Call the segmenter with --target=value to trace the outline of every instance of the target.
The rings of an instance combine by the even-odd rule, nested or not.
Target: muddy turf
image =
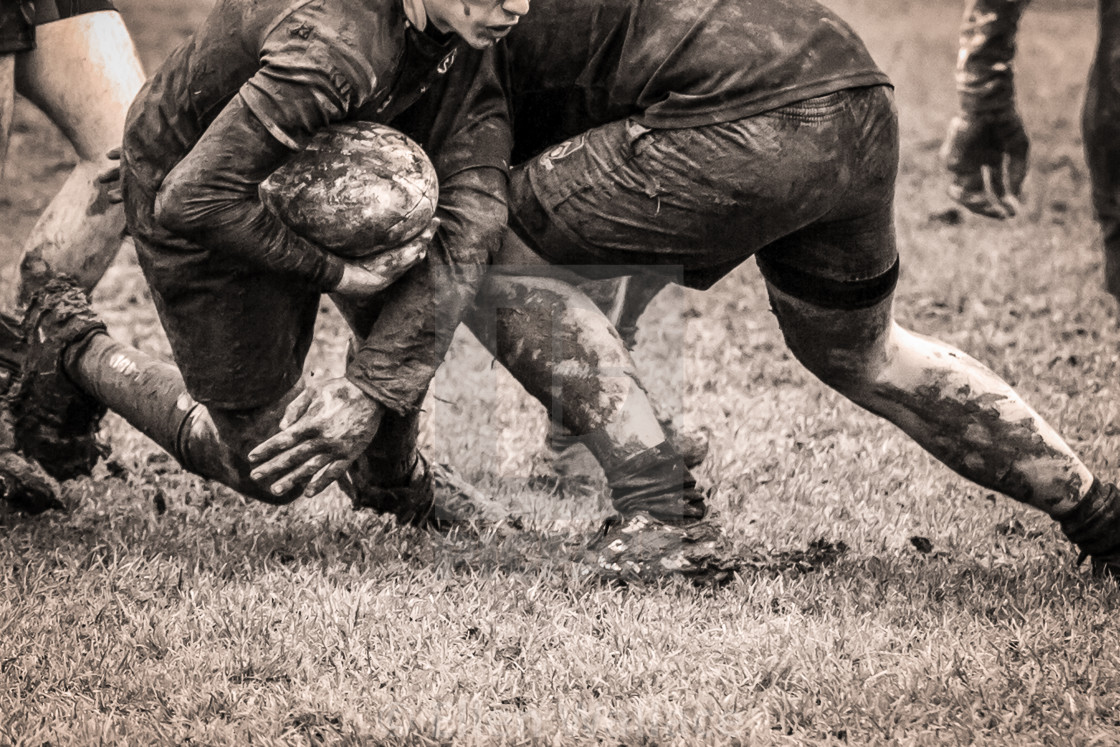
[[[822,387],[786,353],[752,263],[704,295],[671,288],[659,296],[641,324],[636,363],[666,414],[711,433],[711,455],[696,473],[748,567],[719,590],[675,583],[639,590],[600,585],[581,572],[578,558],[608,508],[600,486],[556,480],[543,449],[545,414],[463,333],[426,404],[423,438],[431,453],[525,516],[524,528],[498,533],[433,535],[350,509],[338,490],[281,509],[255,504],[191,476],[115,417],[106,421],[113,457],[65,492],[72,511],[35,518],[0,516],[0,745],[53,743],[480,744],[1109,744],[1120,741],[1120,640],[1117,584],[1089,579],[1055,526],[1037,513],[955,477],[896,431]],[[1023,217],[1000,225],[964,214],[946,199],[936,153],[952,110],[957,2],[833,0],[897,84],[904,142],[897,216],[903,263],[896,313],[907,327],[945,339],[993,367],[1061,432],[1095,472],[1120,477],[1120,311],[1101,288],[1102,273],[1076,120],[1094,33],[1092,3],[1038,0],[1024,20],[1019,67],[1022,109],[1035,146]],[[0,191],[1,242],[20,239],[74,164],[68,145],[26,103],[19,108],[6,179]],[[94,298],[114,335],[157,355],[168,352],[133,256],[124,250]],[[202,17],[206,0],[118,0],[149,68]],[[309,365],[316,377],[339,373],[346,346],[342,320],[326,303]]]

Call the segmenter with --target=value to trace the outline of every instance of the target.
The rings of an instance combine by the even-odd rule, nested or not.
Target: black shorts
[[[552,264],[578,265],[583,275],[631,274],[634,267],[682,277],[685,285],[703,290],[753,255],[766,278],[783,290],[792,285],[795,295],[826,295],[855,286],[889,284],[898,258],[893,227],[893,194],[898,155],[898,130],[891,89],[882,86],[839,91],[734,122],[681,129],[650,129],[630,118],[596,128],[543,152],[513,171],[510,226],[527,244]]]
[[[86,13],[109,10],[116,10],[111,0],[5,0],[0,6],[0,54],[8,54],[32,50],[35,45],[35,27],[41,25]]]

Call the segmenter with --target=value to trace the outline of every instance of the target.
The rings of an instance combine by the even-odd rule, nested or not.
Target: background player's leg
[[[15,86],[14,82],[15,56],[11,54],[0,54],[0,179],[3,175],[10,136],[14,105]]]
[[[891,297],[863,310],[824,309],[790,296],[768,282],[771,303],[790,351],[817,377],[859,405],[893,422],[949,468],[978,484],[1034,506],[1057,518],[1070,512],[1090,488],[1094,476],[1053,429],[1001,379],[977,361],[947,344],[903,330],[893,321]]]
[[[636,343],[637,327],[639,319],[656,296],[672,281],[664,275],[642,274],[601,281],[589,280],[579,284],[579,288],[586,294],[607,317],[618,331],[628,349],[633,350]]]
[[[1115,0],[1101,0],[1099,46],[1089,78],[1082,122],[1086,158],[1091,178],[1094,209],[1101,226],[1105,259],[1105,286],[1109,293],[1120,299],[1120,3]]]
[[[109,205],[97,175],[107,164],[104,153],[120,144],[127,110],[144,81],[144,73],[123,20],[116,11],[99,11],[54,21],[37,27],[37,49],[17,55],[16,89],[46,113],[71,141],[80,161],[38,221],[22,249],[22,259],[11,254],[0,258],[4,283],[0,288],[0,309],[11,310],[20,302],[20,277],[13,265],[26,263],[31,267],[72,275],[84,289],[92,289],[118,252],[124,225],[123,208]]]
[[[468,326],[529,393],[549,408],[552,418],[578,434],[604,468],[616,510],[625,515],[644,510],[662,521],[678,522],[702,519],[707,509],[679,455],[668,443],[622,340],[604,314],[575,286],[555,278],[532,276],[530,267],[524,267],[521,275],[512,275],[506,267],[490,276],[480,292],[476,309],[468,319]]]

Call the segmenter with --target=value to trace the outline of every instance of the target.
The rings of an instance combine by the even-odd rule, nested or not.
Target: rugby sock
[[[622,458],[603,446],[611,441],[601,430],[584,437],[588,447],[601,463],[606,475],[614,508],[624,517],[640,512],[645,512],[666,523],[681,524],[703,519],[707,513],[704,494],[696,488],[696,481],[675,449],[667,442]]]
[[[78,386],[119,415],[173,456],[185,469],[206,478],[216,480],[250,497],[270,503],[289,503],[298,493],[276,497],[248,477],[248,464],[221,437],[210,412],[188,394],[179,370],[173,365],[156,359],[103,333],[97,333],[66,350],[64,363],[66,372]],[[237,413],[226,413],[225,417],[237,418]]]
[[[1058,519],[1064,533],[1070,541],[1077,545],[1084,555],[1095,556],[1112,556],[1120,552],[1120,492],[1115,485],[1094,480],[1087,494],[1072,510]]]
[[[113,339],[106,334],[94,334],[66,350],[64,363],[66,372],[78,386],[119,415],[166,450],[178,457],[178,441],[181,429],[187,417],[196,404],[187,392],[180,373],[175,366],[155,359],[136,349]]]
[[[179,370],[173,365],[156,359],[105,334],[94,334],[66,350],[64,363],[66,372],[82,389],[115,412],[173,456],[189,471],[218,481],[255,497],[264,490],[260,486],[248,481],[234,462],[233,456],[220,438],[207,410],[188,394]]]

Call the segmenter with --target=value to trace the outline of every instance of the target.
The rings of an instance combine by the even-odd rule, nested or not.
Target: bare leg
[[[101,11],[59,20],[37,28],[37,49],[17,55],[16,89],[46,113],[72,142],[80,161],[34,227],[18,259],[10,253],[0,259],[3,283],[0,287],[0,310],[12,310],[25,300],[14,265],[40,271],[46,269],[73,276],[86,291],[94,287],[118,251],[124,226],[123,208],[110,205],[95,176],[108,164],[104,153],[120,144],[128,108],[144,81],[144,73],[122,18],[114,11]]]
[[[503,272],[488,279],[480,295],[479,310],[470,327],[530,393],[551,408],[553,419],[582,434],[601,430],[617,443],[619,452],[609,458],[621,458],[664,442],[664,436],[623,342],[605,316],[584,294],[565,282],[555,279]]]
[[[840,311],[813,306],[785,294],[768,283],[771,302],[790,350],[813,374],[857,404],[893,422],[952,470],[980,485],[1040,509],[1056,519],[1069,513],[1089,491],[1094,476],[1055,431],[994,373],[964,353],[938,341],[906,331],[893,322],[891,298],[863,311]]]
[[[0,54],[0,178],[2,178],[9,143],[14,107],[15,86],[14,82],[15,56],[11,54]]]
[[[562,268],[549,267],[511,232],[498,257],[498,265],[479,293],[476,309],[466,321],[474,333],[523,386],[549,409],[553,419],[580,435],[605,471],[616,509],[623,515],[643,511],[669,522],[693,521],[705,515],[704,501],[678,453],[668,442],[624,344],[604,313],[568,280]]]

